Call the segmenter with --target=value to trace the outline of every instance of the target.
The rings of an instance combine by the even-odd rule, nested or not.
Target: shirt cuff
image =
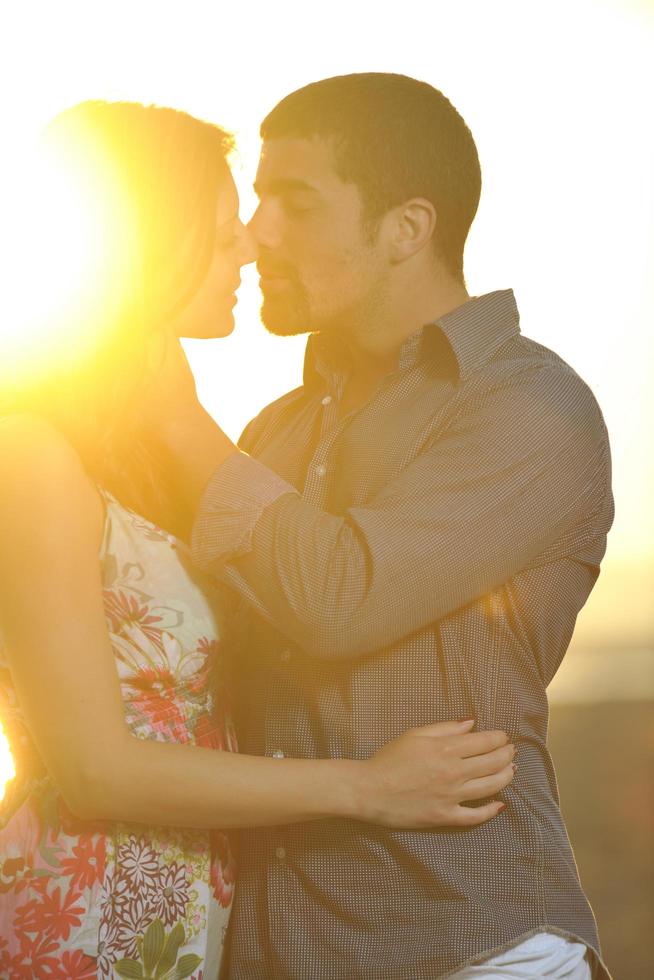
[[[262,463],[238,450],[220,465],[211,478],[203,495],[192,531],[191,543],[193,562],[201,568],[207,569],[249,552],[255,527],[266,507],[283,495],[289,493],[298,494],[296,488],[289,484]]]

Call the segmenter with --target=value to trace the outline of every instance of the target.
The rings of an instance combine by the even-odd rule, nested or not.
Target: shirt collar
[[[495,353],[506,341],[520,333],[519,315],[513,291],[509,289],[474,297],[428,326],[438,328],[447,341],[457,362],[459,378],[463,380],[490,360]]]
[[[431,360],[436,365],[446,360],[450,369],[454,360],[459,379],[463,380],[488,361],[507,340],[520,333],[518,311],[513,291],[509,289],[474,297],[437,320],[427,324],[404,342],[399,352],[398,370],[404,370],[424,359]],[[321,378],[332,387],[347,376],[350,366],[347,347],[337,338],[321,334],[311,334],[307,344],[304,366],[304,382],[308,387]],[[444,357],[443,340],[447,342],[449,356]]]

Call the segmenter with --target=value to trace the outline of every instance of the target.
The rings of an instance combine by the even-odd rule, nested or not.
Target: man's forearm
[[[456,430],[426,448],[372,498],[338,516],[313,505],[264,464],[243,454],[231,457],[210,482],[193,526],[193,556],[200,566],[222,577],[300,648],[318,657],[352,657],[380,649],[485,595],[561,542],[563,557],[567,532],[606,506],[608,458],[603,428],[590,395],[584,424],[565,416],[557,418],[558,403],[547,404],[541,399],[523,399],[526,410],[515,417],[514,391],[498,390],[475,426],[463,433]],[[507,428],[507,417],[513,429],[509,444],[497,435]],[[461,460],[465,460],[466,480],[462,479]]]

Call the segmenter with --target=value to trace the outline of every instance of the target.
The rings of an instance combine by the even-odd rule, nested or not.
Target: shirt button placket
[[[321,436],[308,469],[303,496],[305,500],[319,507],[325,507],[327,496],[328,457],[340,429],[337,421],[336,402],[333,395],[327,394],[320,399],[324,410],[321,427]]]
[[[330,446],[323,444],[318,448],[308,469],[303,495],[304,499],[315,506],[324,508],[326,505],[328,482],[326,478],[328,473],[326,461]]]

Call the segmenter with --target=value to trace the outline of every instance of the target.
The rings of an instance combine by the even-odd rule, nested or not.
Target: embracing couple
[[[289,95],[265,118],[256,188],[260,205],[246,229],[228,166],[229,135],[173,109],[84,102],[51,123],[45,144],[60,164],[98,183],[106,261],[85,317],[86,340],[29,378],[6,383],[1,405],[0,596],[2,718],[18,768],[3,802],[0,835],[0,976],[10,978],[166,977],[319,980],[521,977],[581,979],[607,976],[562,819],[547,741],[547,686],[562,660],[578,614],[596,580],[612,516],[609,450],[602,417],[588,387],[557,355],[521,335],[514,295],[508,290],[470,298],[464,284],[462,251],[480,198],[480,166],[471,132],[450,102],[427,83],[377,72],[325,79]],[[235,446],[201,407],[177,338],[228,335],[241,265],[257,260],[266,325],[275,335],[309,334],[303,384],[263,410]]]

